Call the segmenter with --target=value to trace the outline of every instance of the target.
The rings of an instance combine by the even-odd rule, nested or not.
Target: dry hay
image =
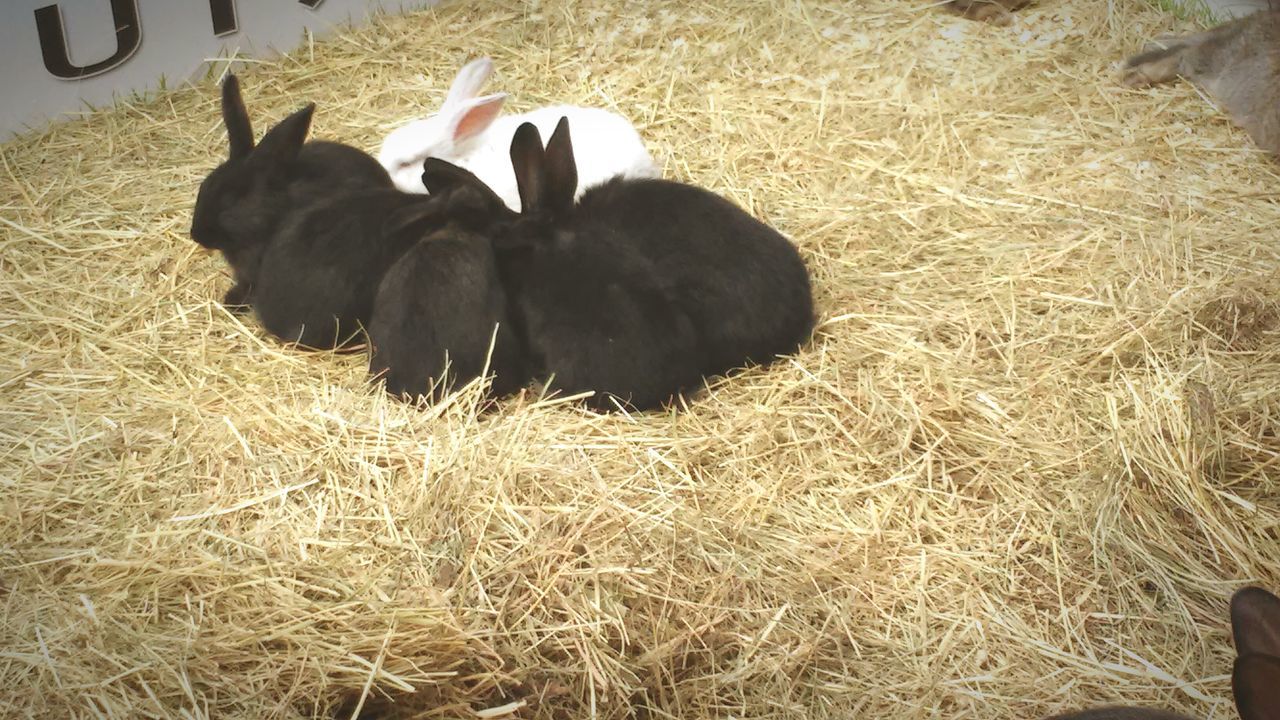
[[[0,714],[9,717],[298,717],[379,705],[389,696],[429,717],[882,717],[1025,718],[1102,701],[1138,702],[1230,717],[1225,598],[1246,580],[1279,588],[1280,311],[1278,170],[1186,83],[1133,92],[1115,82],[1115,63],[1154,33],[1188,28],[1140,2],[1045,1],[998,29],[902,0],[819,3],[555,1],[505,6],[486,0],[390,19],[247,70],[243,85],[259,129],[314,98],[318,133],[373,149],[384,131],[437,105],[455,68],[478,52],[492,55],[519,108],[560,100],[615,106],[635,118],[670,175],[718,189],[796,238],[813,272],[822,324],[811,347],[793,359],[719,383],[685,413],[603,417],[529,395],[478,417],[472,391],[429,411],[397,404],[366,388],[363,356],[292,352],[218,306],[229,274],[185,237],[196,184],[225,152],[214,84],[179,90],[27,136],[3,146],[1,321]]]

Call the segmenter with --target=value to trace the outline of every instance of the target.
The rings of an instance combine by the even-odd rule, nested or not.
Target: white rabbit
[[[521,210],[509,149],[516,130],[524,121],[534,124],[542,135],[549,137],[561,117],[568,117],[574,129],[574,157],[579,174],[578,196],[586,189],[619,175],[632,178],[657,177],[661,174],[635,128],[626,118],[604,109],[565,105],[539,108],[520,115],[499,116],[507,94],[476,95],[494,69],[490,58],[478,58],[460,69],[437,115],[407,123],[390,133],[383,142],[378,159],[401,191],[427,193],[421,179],[424,160],[430,157],[442,159],[471,171],[495,191],[511,210]]]

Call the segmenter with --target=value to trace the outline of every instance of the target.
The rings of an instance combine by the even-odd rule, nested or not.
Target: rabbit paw
[[[232,313],[245,313],[251,310],[251,298],[252,286],[244,283],[238,283],[228,291],[224,297],[223,303]]]

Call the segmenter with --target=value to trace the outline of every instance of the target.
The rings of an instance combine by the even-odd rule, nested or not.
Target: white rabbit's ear
[[[473,60],[460,69],[452,84],[442,107],[446,109],[477,96],[481,88],[493,72],[493,64],[490,58],[483,57]]]
[[[464,101],[457,108],[451,108],[447,112],[449,118],[445,129],[446,137],[457,143],[470,139],[487,129],[498,118],[507,95],[505,92]]]

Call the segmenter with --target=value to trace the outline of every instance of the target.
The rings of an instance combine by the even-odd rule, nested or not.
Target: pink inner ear
[[[490,126],[500,113],[505,98],[501,96],[495,96],[490,99],[486,99],[467,109],[460,118],[454,130],[453,139],[457,141],[465,140],[478,134]]]

